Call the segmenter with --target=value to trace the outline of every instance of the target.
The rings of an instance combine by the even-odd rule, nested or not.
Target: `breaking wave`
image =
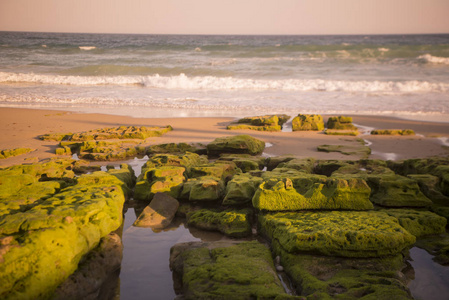
[[[83,86],[106,85],[136,85],[147,88],[173,89],[194,90],[258,90],[291,91],[356,92],[393,93],[445,92],[449,91],[449,83],[421,81],[414,80],[410,81],[381,81],[377,80],[371,81],[330,80],[316,79],[281,79],[277,80],[255,79],[228,77],[202,76],[197,76],[189,77],[184,74],[173,76],[159,76],[158,74],[147,76],[74,76],[52,75],[25,73],[20,73],[0,72],[0,83],[30,83],[52,85],[68,85]]]
[[[425,54],[420,56],[417,58],[427,63],[442,64],[449,65],[449,57],[439,57],[433,56],[429,54]]]

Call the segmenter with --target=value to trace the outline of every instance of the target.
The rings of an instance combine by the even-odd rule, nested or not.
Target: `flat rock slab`
[[[195,242],[177,244],[170,249],[170,267],[174,273],[175,285],[175,290],[178,294],[182,293],[185,299],[274,299],[278,296],[287,296],[276,273],[270,250],[264,245],[256,241],[237,243],[229,241],[209,243]]]
[[[308,253],[348,257],[376,257],[396,254],[415,243],[416,238],[398,224],[397,219],[381,212],[369,212],[332,211],[328,212],[294,212],[259,215],[259,222],[263,233],[267,235],[270,239],[279,241],[280,245],[289,253]]]
[[[136,220],[133,225],[140,227],[149,227],[157,229],[161,229],[166,227],[170,224],[174,217],[179,206],[179,202],[174,198],[164,193],[156,193],[151,202],[143,211]]]

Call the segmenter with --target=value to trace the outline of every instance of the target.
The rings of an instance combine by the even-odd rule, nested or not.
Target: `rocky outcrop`
[[[308,114],[298,114],[292,121],[292,130],[295,131],[320,131],[324,130],[324,123],[323,119],[321,115]]]
[[[233,123],[227,126],[227,130],[235,130],[244,129],[262,131],[281,131],[282,125],[290,119],[290,116],[286,115],[266,115],[264,116],[247,117],[240,119],[235,123]]]
[[[4,149],[0,151],[0,159],[5,159],[11,157],[20,155],[25,154],[30,152],[35,151],[35,149],[27,148],[17,148],[13,149]]]
[[[415,135],[415,133],[413,130],[409,129],[377,129],[371,131],[371,135],[387,135],[404,136]]]
[[[221,137],[216,139],[207,145],[208,156],[218,156],[224,153],[240,154],[244,154],[257,155],[262,153],[265,147],[265,142],[252,137],[248,135],[239,135],[235,136]]]
[[[133,225],[139,227],[149,227],[157,229],[161,229],[167,227],[172,221],[175,216],[179,206],[179,202],[174,198],[167,194],[158,192],[154,196],[152,200],[149,205],[145,207],[143,211],[136,220]]]

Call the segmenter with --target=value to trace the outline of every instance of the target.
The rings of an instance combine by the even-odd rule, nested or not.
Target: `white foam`
[[[425,54],[420,56],[417,58],[428,63],[441,64],[449,65],[449,57],[439,57],[433,56],[429,54]]]
[[[400,93],[449,92],[449,83],[440,82],[416,81],[402,81],[398,82],[392,81],[359,81],[337,80],[309,79],[285,79],[273,80],[207,76],[199,76],[189,77],[182,73],[176,76],[159,76],[158,74],[147,76],[71,76],[23,73],[0,72],[0,83],[33,83],[59,85],[57,84],[82,86],[91,85],[138,85],[150,88],[196,90],[260,90],[283,91],[299,91],[303,92],[312,91],[339,92]]]
[[[96,47],[94,46],[79,46],[80,51],[81,50],[83,50],[87,51],[96,49]]]
[[[378,51],[383,52],[387,52],[391,50],[388,48],[378,48]]]

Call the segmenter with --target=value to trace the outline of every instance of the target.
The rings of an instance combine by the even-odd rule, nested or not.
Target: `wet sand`
[[[249,134],[268,143],[272,146],[266,148],[265,154],[274,156],[288,154],[295,155],[301,158],[306,157],[314,157],[320,159],[360,159],[358,155],[345,155],[338,153],[323,153],[316,150],[317,146],[323,144],[360,146],[360,139],[364,139],[372,149],[372,154],[369,158],[392,159],[397,160],[402,159],[449,155],[449,148],[446,144],[449,138],[449,123],[425,122],[400,119],[378,116],[353,116],[354,122],[362,128],[391,129],[414,129],[417,136],[372,136],[368,134],[362,134],[357,137],[341,136],[329,136],[319,132],[260,132],[247,130],[229,131],[225,127],[234,120],[226,117],[208,118],[136,118],[112,115],[79,113],[49,110],[40,110],[16,108],[0,108],[0,149],[9,149],[21,147],[29,147],[37,150],[27,154],[0,160],[0,166],[6,166],[23,163],[32,160],[39,160],[53,156],[58,142],[41,141],[38,136],[47,133],[72,133],[95,129],[125,125],[150,126],[163,126],[170,125],[175,129],[161,137],[152,138],[148,139],[148,144],[155,144],[177,142],[194,142],[206,144],[216,138],[222,136],[242,134]]]

